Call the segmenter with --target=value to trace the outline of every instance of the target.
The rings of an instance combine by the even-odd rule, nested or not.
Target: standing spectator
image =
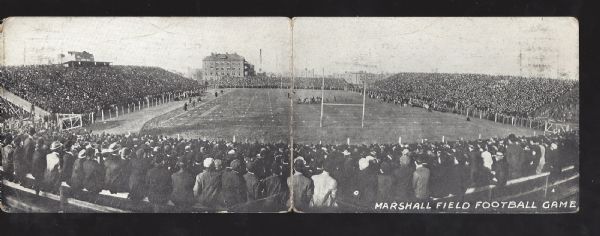
[[[73,166],[73,171],[72,171],[70,184],[71,194],[76,197],[78,196],[78,195],[84,187],[85,175],[83,165],[86,160],[88,151],[84,149],[80,151],[79,152],[77,158],[74,163]]]
[[[203,165],[204,169],[202,173],[198,174],[193,189],[194,196],[195,196],[197,201],[204,206],[219,206],[219,199],[222,187],[221,182],[221,172],[215,170],[215,166],[213,158],[205,158],[203,161]]]
[[[282,175],[282,169],[279,163],[273,163],[271,170],[271,176],[264,179],[264,184],[265,200],[264,205],[266,211],[273,211],[280,210],[284,206],[284,202],[288,201],[288,196],[284,187],[281,175]]]
[[[35,151],[33,153],[31,173],[35,179],[34,188],[36,191],[36,195],[39,194],[39,191],[42,186],[44,175],[46,168],[47,162],[46,158],[48,151],[43,139],[41,138],[36,141]]]
[[[412,185],[415,195],[414,195],[417,200],[425,200],[429,198],[429,184],[430,170],[426,167],[424,162],[420,156],[415,162],[416,167],[414,172],[412,180]]]
[[[247,198],[246,193],[247,195],[246,185],[243,177],[240,173],[242,166],[240,160],[235,159],[230,164],[230,170],[226,170],[222,175],[222,197],[223,203],[226,208],[231,210],[237,205],[246,202]]]
[[[295,159],[293,166],[294,172],[293,176],[288,177],[287,182],[288,186],[292,191],[292,200],[294,208],[298,210],[303,211],[307,209],[313,196],[314,190],[314,184],[312,180],[306,177],[303,173],[306,169],[306,162],[301,156]]]
[[[14,177],[14,149],[15,151],[14,145],[15,145],[11,135],[9,134],[4,138],[3,143],[2,152],[2,156],[3,178],[7,180],[12,181]]]
[[[48,192],[57,192],[61,182],[60,176],[61,169],[60,164],[61,156],[60,150],[62,147],[62,143],[56,141],[51,144],[50,153],[46,157],[46,169],[44,175],[43,182],[44,190]]]
[[[314,208],[323,208],[336,207],[337,205],[335,201],[337,192],[337,181],[329,175],[330,172],[335,169],[335,165],[334,160],[329,160],[329,158],[324,161],[322,173],[315,175],[311,176],[314,186],[314,193],[310,202],[310,206]]]
[[[394,200],[399,201],[406,201],[412,199],[410,196],[414,193],[411,188],[411,182],[413,175],[413,171],[410,167],[410,160],[408,156],[408,149],[403,149],[403,154],[399,160],[399,167],[395,169],[393,175],[394,179],[393,186],[393,192]]]
[[[492,168],[494,176],[496,180],[496,185],[497,187],[501,187],[505,186],[508,179],[508,164],[502,152],[497,152],[495,156],[495,161]]]
[[[392,193],[393,179],[391,173],[392,175],[392,169],[390,165],[387,161],[386,161],[381,164],[379,172],[377,176],[378,180],[377,184],[378,188],[377,195],[377,200],[380,201],[387,202],[391,200],[392,200]]]
[[[356,204],[361,207],[369,207],[375,202],[377,193],[377,175],[376,177],[377,170],[371,162],[375,157],[370,156],[358,159],[359,172],[354,176],[352,181],[353,187],[351,190],[352,195],[354,204]]]
[[[243,175],[246,184],[247,194],[247,201],[250,202],[254,201],[260,198],[262,189],[260,185],[260,182],[258,178],[254,172],[255,172],[256,166],[254,161],[251,161],[246,164],[246,169],[247,173]]]
[[[143,199],[147,194],[146,190],[146,186],[145,179],[147,172],[151,167],[150,158],[146,157],[146,153],[145,150],[146,146],[144,145],[138,149],[133,157],[130,161],[130,168],[131,172],[129,176],[128,183],[128,189],[129,191],[128,198],[134,201],[139,201]]]
[[[515,136],[511,134],[508,139],[508,144],[506,148],[506,157],[509,167],[509,179],[514,179],[520,177],[521,175],[522,165],[523,167],[522,153],[521,155],[522,150],[518,143],[514,137]]]
[[[100,155],[99,150],[95,149],[95,155],[98,160],[94,160],[94,155],[90,155],[83,163],[83,172],[85,177],[84,180],[84,188],[90,193],[94,194],[98,194],[102,190],[104,181],[104,168],[99,163],[101,159]]]
[[[172,185],[171,174],[167,168],[165,164],[165,160],[160,157],[156,157],[154,161],[154,167],[148,171],[146,178],[146,184],[148,187],[148,200],[153,204],[154,212],[160,212],[160,205],[166,204],[169,199],[172,189]]]
[[[173,189],[170,196],[170,199],[174,204],[182,209],[186,209],[190,207],[194,204],[194,194],[193,190],[195,182],[195,178],[185,167],[185,163],[181,161],[177,161],[177,165],[179,169],[176,173],[172,174],[171,177]]]

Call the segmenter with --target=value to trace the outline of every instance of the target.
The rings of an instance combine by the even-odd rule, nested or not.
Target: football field
[[[402,142],[419,142],[423,139],[433,141],[464,139],[471,139],[506,136],[511,133],[530,136],[534,134],[530,129],[495,123],[491,121],[475,119],[468,121],[461,115],[437,112],[429,112],[421,108],[407,107],[381,102],[373,99],[366,99],[364,128],[361,127],[362,106],[324,106],[323,127],[320,127],[320,104],[297,104],[297,98],[310,98],[321,94],[321,90],[297,90],[293,103],[293,138],[295,143],[345,143],[349,140],[351,144],[386,143],[397,143],[401,137]],[[289,90],[283,89],[224,89],[225,93],[214,98],[214,93],[208,93],[210,100],[198,104],[194,107],[190,106],[186,112],[182,108],[173,110],[150,120],[142,128],[141,133],[195,138],[220,139],[231,141],[235,137],[236,141],[253,142],[288,142],[290,135],[290,101],[287,97]],[[344,91],[326,91],[325,97],[328,103],[362,104],[362,94]]]

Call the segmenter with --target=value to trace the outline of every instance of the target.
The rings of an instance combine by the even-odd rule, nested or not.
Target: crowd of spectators
[[[14,117],[20,117],[29,116],[28,113],[30,111],[26,111],[22,108],[11,103],[4,99],[4,98],[0,97],[0,122],[3,122],[8,119]]]
[[[292,79],[287,77],[253,76],[255,77],[224,77],[219,79],[207,81],[209,87],[230,88],[289,88]],[[294,81],[294,89],[321,89],[323,83],[322,78],[302,77],[297,77],[293,79]],[[325,90],[344,90],[349,85],[344,79],[334,78],[325,78]]]
[[[128,104],[146,99],[146,98],[197,90],[201,88],[201,83],[157,67],[127,66],[77,67],[65,67],[61,65],[28,65],[26,66],[0,66],[0,86],[12,92],[30,102],[52,113],[90,113],[116,105]]]
[[[550,181],[554,180],[561,172],[562,168],[571,165],[577,165],[579,145],[578,133],[574,131],[531,137],[517,137],[513,135],[503,138],[493,138],[468,141],[443,142],[430,142],[403,144],[341,145],[305,145],[295,144],[293,150],[295,159],[293,163],[295,182],[293,189],[295,207],[302,210],[330,210],[339,207],[373,209],[375,202],[425,201],[455,196],[461,198],[469,187],[494,185],[501,190],[509,180],[550,171]]]
[[[380,99],[387,102],[406,103],[413,100],[427,103],[431,106],[443,108],[470,108],[489,112],[521,117],[536,117],[544,107],[554,107],[556,112],[561,108],[551,105],[564,96],[568,95],[569,99],[563,99],[565,102],[564,106],[577,106],[579,101],[578,92],[573,96],[569,95],[572,90],[577,89],[579,85],[578,81],[541,78],[529,78],[509,76],[498,76],[475,74],[418,73],[400,73],[386,79],[375,82],[368,88],[370,97]],[[554,117],[560,114],[552,113]]]
[[[237,143],[194,139],[190,140],[157,136],[94,134],[86,131],[72,132],[57,132],[46,130],[37,132],[32,128],[24,128],[20,131],[5,132],[1,134],[2,146],[1,150],[4,178],[22,184],[29,173],[35,178],[34,187],[36,191],[58,192],[61,184],[69,184],[72,197],[77,198],[84,190],[89,194],[97,194],[103,190],[108,190],[112,193],[128,193],[128,199],[138,202],[147,197],[149,202],[158,206],[172,203],[182,211],[192,211],[198,209],[241,211],[252,211],[252,207],[265,211],[277,211],[287,209],[288,199],[288,187],[285,181],[290,172],[288,144],[280,143],[267,144],[251,143]]]
[[[290,78],[286,78],[266,76],[254,76],[250,77],[223,77],[219,79],[211,80],[207,80],[208,85],[209,87],[228,88],[282,88],[288,88],[290,83]]]

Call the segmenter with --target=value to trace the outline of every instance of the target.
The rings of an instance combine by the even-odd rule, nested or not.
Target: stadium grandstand
[[[552,195],[554,189],[576,178],[570,170],[578,170],[579,131],[571,131],[533,135],[512,135],[454,140],[428,140],[370,144],[296,143],[291,146],[285,141],[231,140],[181,137],[172,135],[152,135],[134,132],[126,134],[94,133],[86,129],[63,130],[53,127],[2,127],[2,171],[6,177],[9,192],[22,198],[18,201],[9,199],[18,208],[29,197],[45,196],[48,202],[61,202],[39,211],[168,212],[198,212],[231,211],[235,212],[284,211],[290,208],[289,195],[298,193],[290,190],[292,169],[315,181],[326,176],[336,181],[336,191],[324,193],[315,188],[306,196],[294,196],[294,208],[304,211],[363,211],[376,202],[392,200],[420,201],[446,199],[515,199],[515,189],[524,190],[520,184],[545,181],[544,185],[531,184],[529,195],[564,198]],[[422,105],[429,104],[432,109],[450,113],[467,107],[479,110],[531,118],[538,114],[570,120],[578,113],[563,114],[564,109],[578,111],[578,82],[560,80],[463,74],[436,74],[402,73],[367,85],[367,95],[373,102],[384,103]],[[0,81],[3,88],[52,113],[93,113],[124,104],[134,104],[140,100],[172,94],[202,91],[200,83],[156,67],[122,66],[67,68],[53,65],[0,67]],[[212,104],[212,108],[199,107],[179,109],[163,118],[167,120],[179,119],[204,108],[197,118],[205,117],[216,109],[235,108],[232,98],[237,92],[256,91],[246,98],[259,99],[259,92],[266,99],[243,107],[248,112],[251,106],[267,105],[273,118],[273,100],[286,101],[285,92],[289,90],[290,78],[266,77],[251,78],[225,78],[207,83],[218,88],[214,97],[204,97],[205,104]],[[333,92],[361,91],[363,85],[349,84],[344,79],[294,78],[294,90],[341,90]],[[3,118],[21,118],[26,111],[0,99]],[[430,181],[418,188],[411,181],[414,170],[425,167],[431,171]],[[225,94],[221,89],[234,88]],[[249,90],[243,88],[260,88],[264,90]],[[220,131],[226,126],[214,127]]]

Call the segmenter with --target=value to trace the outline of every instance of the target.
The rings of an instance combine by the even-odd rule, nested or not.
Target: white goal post
[[[324,93],[324,87],[325,76],[323,75],[322,79],[321,98],[320,127],[322,127],[323,121],[323,109],[325,105],[332,106],[362,106],[361,128],[364,128],[365,108],[366,98],[366,82],[363,78],[363,100],[362,104],[350,103],[325,103],[324,100],[325,100]]]
[[[80,114],[57,114],[57,122],[61,130],[68,130],[77,128],[82,127],[82,115]]]

